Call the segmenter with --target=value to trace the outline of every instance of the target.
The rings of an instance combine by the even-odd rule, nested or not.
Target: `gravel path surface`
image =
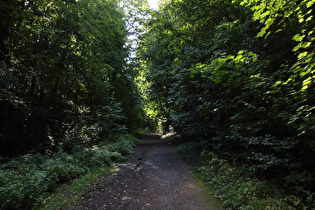
[[[112,174],[106,175],[100,179],[90,192],[87,192],[85,197],[80,206],[76,206],[76,209],[106,209],[119,210],[117,209],[130,210],[152,209],[161,210],[205,210],[220,209],[215,206],[215,201],[210,198],[205,191],[198,183],[192,173],[190,167],[180,156],[176,151],[174,146],[163,143],[156,134],[150,133],[140,138],[140,141],[137,145],[136,152],[127,164],[121,164],[118,171]]]

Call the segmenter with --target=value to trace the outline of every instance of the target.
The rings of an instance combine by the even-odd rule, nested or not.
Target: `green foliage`
[[[81,199],[84,195],[84,191],[90,189],[93,183],[94,183],[100,179],[98,178],[109,172],[113,170],[111,167],[111,169],[105,168],[100,168],[95,171],[89,173],[77,179],[75,179],[69,184],[65,184],[58,188],[57,192],[54,193],[50,195],[43,202],[39,209],[46,209],[44,210],[50,209],[52,210],[60,208],[62,209],[66,208],[67,209],[75,209],[74,204],[80,202]]]
[[[147,133],[148,131],[145,129],[138,129],[134,131],[134,134],[137,135],[143,135]]]
[[[248,167],[232,164],[213,153],[202,149],[202,146],[197,143],[187,143],[179,146],[178,149],[189,162],[194,165],[194,170],[201,181],[208,187],[208,191],[216,198],[222,201],[222,204],[229,209],[298,209],[311,208],[314,203],[311,199],[313,195],[309,194],[309,201],[302,201],[301,197],[294,195],[287,194],[285,190],[281,189],[277,186],[264,181],[259,180],[251,175],[254,175]]]
[[[97,170],[102,167],[109,168],[112,164],[126,160],[125,156],[133,153],[134,144],[135,138],[128,135],[124,136],[120,136],[115,142],[109,143],[104,142],[89,148],[83,148],[73,151],[73,153],[69,154],[60,149],[58,152],[49,156],[45,156],[38,153],[36,154],[27,154],[13,159],[1,165],[0,172],[1,183],[0,192],[0,202],[3,209],[16,208],[29,208],[40,205],[48,195],[56,189],[59,185],[67,182],[93,171]]]
[[[133,153],[134,144],[137,140],[136,138],[129,135],[125,135],[120,137],[118,142],[117,142],[110,144],[109,149],[112,151],[114,151],[119,153],[123,155],[129,155]]]
[[[93,143],[104,137],[111,138],[118,133],[125,133],[127,129],[131,130],[141,126],[144,117],[140,97],[133,79],[136,75],[133,65],[127,64],[126,59],[129,53],[125,43],[128,32],[126,26],[126,16],[123,8],[119,7],[115,0],[99,1],[84,0],[80,1],[64,1],[60,0],[44,1],[26,1],[18,0],[0,4],[2,21],[0,29],[6,32],[0,37],[1,48],[0,85],[1,146],[0,151],[3,155],[12,156],[32,150],[41,151],[48,149],[57,150],[52,147],[63,145],[71,149],[73,142],[64,142],[66,136],[85,133]],[[6,123],[9,119],[10,123]]]
[[[146,102],[154,114],[153,120],[158,119],[165,133],[171,131],[181,136],[182,140],[190,139],[201,142],[205,150],[212,152],[229,162],[245,165],[252,174],[265,183],[278,182],[280,189],[285,189],[295,196],[301,197],[306,204],[314,192],[314,153],[314,131],[313,38],[314,25],[312,19],[313,1],[227,1],[223,0],[211,1],[172,1],[163,5],[158,12],[153,13],[147,24],[147,31],[143,36],[138,55],[140,64],[148,81],[143,92],[147,93]]]
[[[2,155],[0,171],[0,208],[31,208],[40,204],[47,195],[55,189],[58,185],[79,177],[100,167],[109,167],[112,163],[126,160],[124,156],[132,153],[135,140],[126,133],[141,126],[144,118],[140,96],[133,81],[137,74],[134,63],[127,63],[127,57],[130,52],[126,43],[128,34],[127,25],[131,14],[125,14],[126,8],[120,7],[116,0],[97,1],[89,0],[76,1],[72,0],[28,1],[16,0],[14,1],[1,1],[0,6],[1,19],[0,28],[1,32],[0,39],[0,154]],[[125,1],[126,5],[138,7],[131,1]],[[6,161],[12,157],[12,161]]]
[[[291,94],[295,94],[298,98],[301,94],[302,96],[300,100],[305,103],[300,103],[297,112],[302,113],[298,110],[307,107],[304,112],[305,116],[311,116],[314,114],[309,110],[313,110],[314,106],[311,93],[314,87],[312,83],[314,79],[314,43],[315,39],[314,34],[313,12],[314,8],[314,0],[294,1],[250,1],[244,0],[241,4],[248,6],[254,11],[253,18],[255,20],[259,20],[264,26],[258,34],[258,36],[267,36],[270,34],[282,31],[292,25],[296,27],[295,33],[290,37],[296,44],[293,50],[296,54],[298,59],[295,62],[290,68],[291,72],[290,77],[283,80],[280,80],[282,85],[291,86]],[[301,133],[306,133],[306,129],[301,129]],[[304,128],[305,123],[302,123],[302,127]]]

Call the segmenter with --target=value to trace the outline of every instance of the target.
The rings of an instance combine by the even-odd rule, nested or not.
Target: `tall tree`
[[[1,78],[0,82],[1,88],[0,98],[1,114],[1,152],[13,155],[30,149],[43,148],[65,145],[71,146],[68,135],[73,136],[72,132],[77,132],[78,136],[84,132],[88,132],[95,136],[94,140],[99,140],[118,132],[126,132],[126,126],[139,123],[141,116],[136,118],[134,113],[141,110],[138,100],[134,96],[136,88],[132,82],[132,70],[127,70],[126,61],[128,50],[125,45],[128,33],[126,27],[124,10],[117,1],[113,0],[102,1],[98,0],[65,0],[33,1],[16,0],[0,2],[3,20],[0,27],[5,33],[1,35]],[[94,135],[93,126],[98,130],[99,135]],[[83,130],[92,127],[89,131]]]
[[[314,172],[312,168],[314,153],[314,143],[311,138],[314,134],[313,119],[313,51],[313,30],[312,15],[313,1],[237,1],[189,1],[171,1],[161,7],[160,11],[152,14],[152,18],[147,24],[147,33],[142,36],[139,57],[146,71],[147,79],[151,85],[149,89],[151,101],[155,101],[155,109],[164,125],[164,131],[167,132],[170,128],[184,138],[200,140],[205,149],[214,151],[228,160],[248,165],[262,178],[281,180],[283,185],[300,188],[299,192],[306,197],[310,195],[311,177]],[[245,3],[252,6],[245,8]]]

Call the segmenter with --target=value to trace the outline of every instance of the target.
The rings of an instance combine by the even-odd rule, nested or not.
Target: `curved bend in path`
[[[121,165],[119,171],[113,174],[107,175],[101,179],[99,183],[94,186],[93,194],[85,197],[79,209],[106,209],[139,210],[143,209],[164,210],[205,210],[220,209],[213,204],[215,203],[206,192],[204,188],[200,187],[192,173],[190,167],[180,156],[176,151],[174,146],[163,143],[156,134],[150,133],[141,137],[136,149],[136,153],[127,164]]]

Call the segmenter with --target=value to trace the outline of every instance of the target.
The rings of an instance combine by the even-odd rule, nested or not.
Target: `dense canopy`
[[[280,185],[299,193],[311,200],[314,187],[315,133],[314,56],[315,39],[314,32],[314,1],[310,0],[297,1],[275,0],[236,0],[232,1],[228,0],[179,0],[162,4],[159,11],[152,13],[152,19],[146,24],[147,32],[142,35],[138,56],[142,71],[146,76],[147,98],[146,107],[152,119],[165,132],[175,132],[188,141],[197,140],[205,151],[210,151],[233,163],[248,166],[255,176],[264,179],[273,180]]]
[[[7,163],[10,158],[28,154],[40,154],[51,158],[60,153],[62,157],[79,152],[85,152],[103,142],[114,142],[124,134],[131,133],[140,128],[148,128],[164,133],[174,133],[180,137],[182,142],[197,142],[201,157],[210,163],[214,154],[234,165],[245,166],[253,177],[275,183],[281,188],[287,189],[304,200],[291,205],[300,208],[313,202],[315,177],[315,131],[314,50],[315,46],[314,19],[315,0],[161,0],[159,10],[150,10],[146,0],[1,0],[0,8],[0,161],[7,164],[0,168],[0,179],[5,180],[12,171],[13,166]],[[35,199],[27,194],[0,200],[13,208],[23,208]],[[14,191],[14,184],[0,188],[0,195],[6,195]],[[45,182],[52,179],[37,170]],[[111,158],[118,156],[112,148]],[[76,176],[86,169],[80,169]],[[8,182],[0,181],[1,186]],[[47,192],[52,187],[47,185]]]
[[[116,1],[68,0],[33,1],[16,0],[12,1],[1,1],[1,51],[1,86],[0,117],[1,121],[0,150],[2,154],[13,155],[32,149],[40,148],[45,149],[53,144],[57,146],[70,146],[74,143],[79,143],[75,136],[80,136],[82,132],[93,136],[90,141],[98,141],[103,138],[121,132],[125,132],[129,129],[134,129],[140,123],[142,115],[139,98],[133,79],[134,75],[126,63],[129,52],[126,44],[128,33],[125,22],[125,17],[123,9],[119,7]]]

